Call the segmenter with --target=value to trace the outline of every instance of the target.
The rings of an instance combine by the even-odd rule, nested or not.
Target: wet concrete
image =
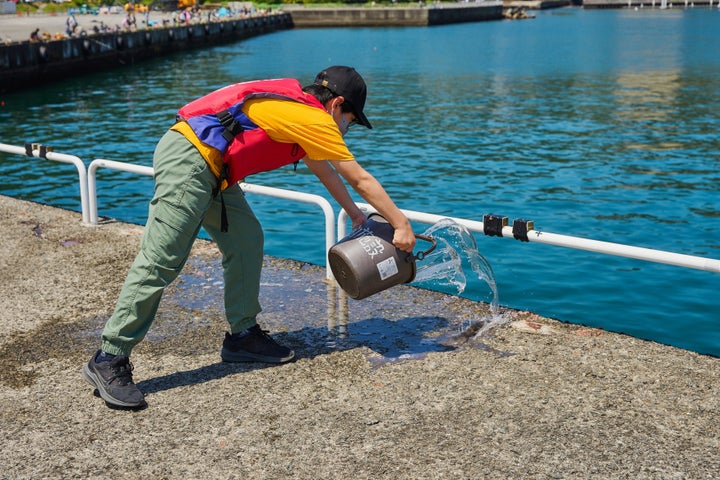
[[[402,285],[360,301],[344,299],[324,278],[324,268],[267,257],[263,275],[261,324],[280,341],[296,349],[298,360],[286,365],[223,364],[218,356],[225,328],[219,260],[214,244],[199,240],[180,279],[169,287],[148,338],[133,353],[136,381],[146,395],[149,407],[139,411],[110,410],[83,380],[79,370],[99,344],[100,330],[112,311],[119,288],[138,247],[142,227],[113,222],[97,227],[82,226],[79,214],[0,196],[0,223],[4,239],[0,246],[0,322],[4,333],[0,341],[0,478],[300,478],[304,479],[531,478],[717,478],[720,467],[720,359],[600,330],[556,322],[527,312],[502,310],[505,322],[476,339],[473,330],[488,313],[488,305]]]

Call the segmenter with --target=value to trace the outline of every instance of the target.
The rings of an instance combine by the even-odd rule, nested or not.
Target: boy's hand
[[[393,245],[399,249],[408,253],[412,253],[416,243],[416,239],[412,229],[409,225],[406,227],[402,227],[395,230],[393,240]]]
[[[364,213],[360,211],[358,214],[351,217],[352,223],[352,228],[353,230],[359,227],[364,223],[367,221],[367,217]]]

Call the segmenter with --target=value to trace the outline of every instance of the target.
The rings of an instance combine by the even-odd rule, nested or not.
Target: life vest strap
[[[229,111],[230,110],[225,109],[217,113],[216,115],[221,125],[225,127],[225,128],[222,134],[223,138],[230,144],[236,136],[243,131],[242,125],[238,122],[235,119]]]
[[[216,185],[213,189],[212,194],[213,198],[216,198],[219,194],[221,203],[221,232],[227,232],[229,227],[226,207],[222,193],[221,187],[223,182],[227,179],[229,172],[229,165],[226,163],[224,163],[222,168],[221,173]]]
[[[228,232],[228,226],[229,228],[226,207],[222,193],[221,191],[220,193],[221,209],[221,232],[223,233]]]

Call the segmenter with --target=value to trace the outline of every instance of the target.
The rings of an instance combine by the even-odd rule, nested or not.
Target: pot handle
[[[419,252],[414,255],[414,258],[419,261],[424,259],[426,255],[430,254],[436,247],[437,243],[433,237],[424,235],[416,235],[414,236],[418,239],[426,241],[432,244],[429,249]]]

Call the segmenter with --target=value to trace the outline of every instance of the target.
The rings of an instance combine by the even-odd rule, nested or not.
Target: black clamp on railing
[[[47,153],[53,151],[53,148],[42,144],[40,145],[39,146],[39,155],[38,153],[39,158],[47,159]]]
[[[487,214],[483,216],[483,232],[485,235],[503,237],[502,228],[508,224],[508,219],[507,217],[491,214]]]
[[[517,240],[525,242],[529,241],[527,232],[534,229],[534,221],[530,220],[520,219],[515,219],[513,222],[513,237]]]
[[[47,153],[53,151],[53,147],[50,147],[43,144],[33,143],[25,143],[25,154],[30,157],[34,157],[33,151],[38,149],[38,157],[45,159],[47,158]]]

